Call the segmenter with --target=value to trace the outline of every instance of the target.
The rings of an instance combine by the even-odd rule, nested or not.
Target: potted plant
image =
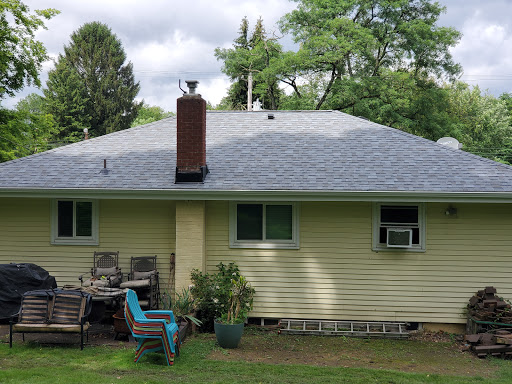
[[[229,307],[229,303],[232,284],[231,279],[237,279],[240,275],[239,268],[233,263],[225,264],[221,262],[215,267],[219,270],[215,273],[202,272],[196,269],[191,271],[191,280],[192,284],[190,288],[194,301],[196,312],[196,317],[204,323],[200,330],[203,332],[214,332],[214,321],[225,313]]]
[[[214,328],[217,340],[219,344],[222,348],[236,348],[238,345],[242,336],[245,323],[247,316],[253,305],[253,298],[255,291],[245,277],[237,274],[236,278],[231,279],[231,284],[229,294],[229,298],[227,311],[222,313],[221,317],[215,320],[214,324]]]
[[[194,316],[195,307],[193,298],[188,288],[183,288],[181,292],[176,292],[174,300],[171,299],[171,295],[166,291],[162,296],[161,300],[163,308],[172,310],[179,328],[179,332],[180,340],[183,342],[189,329],[191,323],[200,327],[203,323]]]

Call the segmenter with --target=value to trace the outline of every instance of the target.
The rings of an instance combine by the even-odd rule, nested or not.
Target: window
[[[230,246],[234,248],[279,248],[298,249],[298,209],[295,203],[266,203],[240,202],[230,204]]]
[[[52,215],[51,244],[98,245],[98,221],[97,202],[90,200],[52,200]]]
[[[373,250],[394,250],[425,251],[425,217],[423,204],[403,204],[379,203],[374,205],[374,212],[373,216],[374,220],[373,235]]]

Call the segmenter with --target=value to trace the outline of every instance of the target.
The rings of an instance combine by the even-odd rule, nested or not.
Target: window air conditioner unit
[[[387,247],[402,248],[410,248],[412,245],[412,228],[399,228],[395,227],[393,228],[387,228]]]

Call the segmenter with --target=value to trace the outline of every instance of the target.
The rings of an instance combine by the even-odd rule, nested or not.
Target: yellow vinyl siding
[[[505,299],[512,299],[512,204],[452,204],[457,210],[457,216],[445,216],[446,203],[426,203],[426,252],[389,251],[373,252],[371,248],[372,230],[372,205],[368,202],[300,202],[299,235],[300,249],[229,249],[229,202],[206,202],[204,215],[197,215],[198,224],[206,217],[206,270],[214,273],[217,263],[235,261],[257,290],[252,316],[272,318],[306,318],[360,320],[390,320],[453,323],[464,323],[464,306],[476,290],[492,284]],[[122,270],[128,274],[130,256],[157,255],[163,288],[168,283],[170,254],[176,250],[176,203],[171,201],[115,200],[99,200],[100,246],[50,245],[50,199],[1,198],[0,203],[0,263],[27,262],[38,264],[55,276],[59,285],[78,283],[77,275],[90,271],[93,250],[120,250]],[[193,214],[189,219],[189,228],[201,229],[192,222]]]
[[[0,203],[0,263],[34,263],[44,268],[55,277],[59,286],[67,284],[77,285],[80,274],[89,272],[93,261],[93,251],[98,250],[109,250],[120,251],[120,263],[123,273],[128,274],[130,270],[130,257],[135,256],[148,256],[157,255],[158,267],[162,289],[166,288],[169,277],[170,263],[170,254],[175,251],[175,203],[167,201],[119,200],[103,200],[99,202],[100,245],[96,246],[50,245],[50,199],[25,199],[1,198]]]
[[[372,208],[371,203],[338,203],[302,202],[300,218],[300,250],[229,249],[228,202],[208,202],[207,207],[207,270],[214,273],[217,263],[235,261],[257,291],[253,316],[257,317],[338,319],[357,320],[389,320],[454,323],[464,323],[464,308],[470,296],[477,290],[489,285],[496,286],[500,295],[512,300],[512,283],[509,276],[512,271],[512,206],[500,204],[454,204],[458,211],[454,218],[443,214],[449,204],[437,203],[426,204],[426,252],[389,251],[373,252],[371,248]]]

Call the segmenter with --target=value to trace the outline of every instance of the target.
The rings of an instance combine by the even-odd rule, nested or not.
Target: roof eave
[[[0,188],[0,197],[35,198],[74,198],[103,199],[141,199],[164,200],[224,200],[255,201],[259,200],[272,201],[368,201],[391,202],[462,202],[485,203],[512,203],[512,192],[450,192],[428,191],[320,191],[306,190],[302,191],[296,190],[228,190],[164,189],[139,190],[127,189],[48,189],[26,188],[21,189],[7,188]]]

